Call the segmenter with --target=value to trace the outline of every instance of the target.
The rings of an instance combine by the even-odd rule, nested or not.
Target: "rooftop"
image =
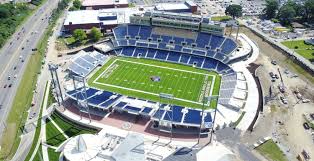
[[[84,10],[72,11],[68,12],[68,13],[65,20],[64,25],[77,24],[90,24],[95,23],[93,24],[101,23],[105,25],[116,24],[129,23],[129,19],[130,15],[140,12],[135,8],[113,8],[113,9],[93,10]],[[103,17],[106,16],[117,16],[117,18],[116,19],[112,19],[100,20],[99,17]]]
[[[83,6],[96,6],[105,5],[124,4],[128,4],[128,0],[83,0],[82,5]]]

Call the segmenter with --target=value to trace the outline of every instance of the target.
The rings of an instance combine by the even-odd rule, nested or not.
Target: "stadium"
[[[72,58],[66,69],[65,94],[75,111],[90,118],[94,116],[105,118],[111,118],[117,115],[123,121],[131,118],[135,123],[144,121],[145,126],[141,129],[143,133],[149,131],[153,136],[156,132],[168,134],[179,134],[178,137],[189,136],[189,138],[208,137],[215,126],[230,123],[238,117],[242,109],[251,104],[247,99],[251,97],[248,93],[249,84],[242,70],[242,62],[252,57],[253,50],[249,43],[244,40],[245,36],[226,36],[225,27],[223,23],[215,23],[208,18],[196,15],[171,13],[155,11],[154,12],[146,11],[145,13],[135,14],[130,17],[130,23],[120,25],[113,29],[110,41],[95,45],[92,51],[81,51]],[[235,113],[234,116],[221,114],[225,110],[221,106]],[[255,81],[252,85],[256,89]]]

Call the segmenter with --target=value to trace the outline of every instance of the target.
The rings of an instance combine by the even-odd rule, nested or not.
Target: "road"
[[[58,1],[56,0],[47,0],[43,5],[32,14],[20,28],[3,47],[0,52],[0,69],[2,69],[0,76],[0,137],[2,137],[3,130],[8,126],[5,124],[13,102],[16,91],[21,80],[21,77],[25,71],[30,55],[35,52],[31,50],[36,47],[40,39],[43,35],[48,24],[49,18],[53,9],[57,7]],[[37,105],[28,112],[31,114],[35,113],[38,114],[36,106],[39,106]],[[8,86],[11,84],[11,87]]]

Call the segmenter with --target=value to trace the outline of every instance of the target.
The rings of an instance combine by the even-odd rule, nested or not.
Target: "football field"
[[[89,85],[97,88],[114,92],[133,97],[155,101],[163,101],[159,99],[159,93],[172,94],[174,98],[171,103],[183,106],[187,106],[201,109],[204,95],[206,97],[219,94],[220,76],[216,73],[198,69],[188,66],[163,62],[152,60],[116,57],[111,59],[89,79]],[[210,102],[206,102],[207,106],[211,104]]]

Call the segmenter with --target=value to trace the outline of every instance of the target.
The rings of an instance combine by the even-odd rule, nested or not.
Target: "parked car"
[[[303,125],[304,129],[309,130],[307,129],[311,129],[310,128],[309,124],[305,122],[304,124],[303,122]]]
[[[8,86],[5,84],[4,87],[5,88]]]
[[[280,98],[283,104],[288,104],[288,103],[287,99],[282,96],[280,96]]]
[[[277,65],[277,61],[276,60],[272,60],[271,62],[273,65]]]
[[[278,74],[274,74],[274,76],[276,79],[280,79],[279,78]]]
[[[12,84],[9,84],[8,86],[9,88],[12,87]]]

